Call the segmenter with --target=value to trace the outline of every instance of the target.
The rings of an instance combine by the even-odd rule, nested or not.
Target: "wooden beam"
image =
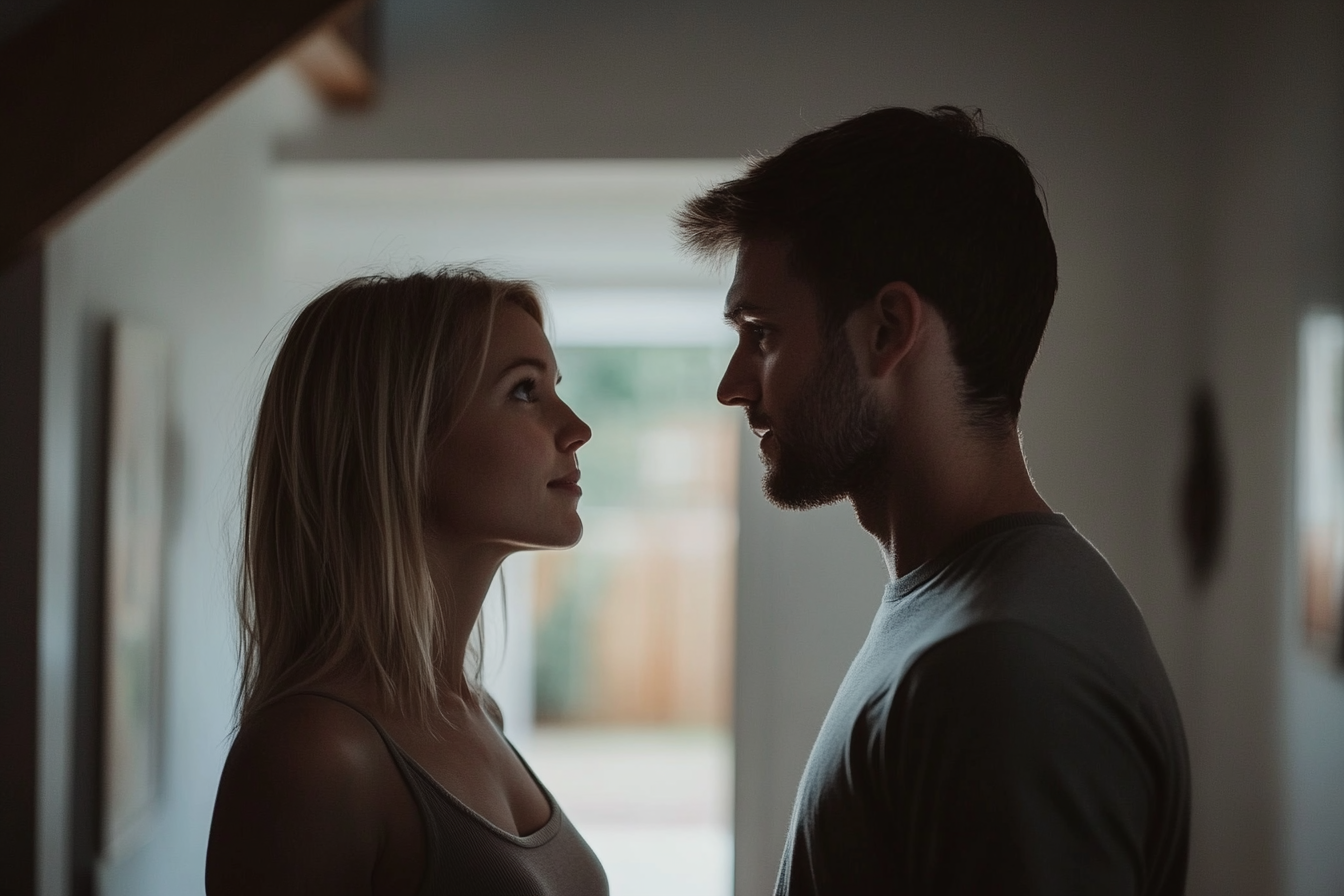
[[[0,194],[0,265],[16,257],[62,219],[178,128],[341,9],[344,0],[69,0],[0,45]]]
[[[372,103],[376,87],[374,50],[375,12],[373,4],[350,7],[302,40],[290,53],[290,59],[310,86],[328,106],[337,109],[364,109]]]
[[[0,431],[5,435],[0,441],[0,717],[4,726],[0,749],[0,893],[33,893],[36,885],[36,833],[38,773],[39,663],[38,659],[40,482],[43,302],[42,253],[33,249],[0,270]]]

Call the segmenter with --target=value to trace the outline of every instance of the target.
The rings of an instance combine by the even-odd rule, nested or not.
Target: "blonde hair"
[[[503,301],[518,305],[541,324],[544,315],[535,288],[527,282],[494,279],[467,267],[401,277],[373,276],[344,281],[312,301],[297,316],[280,347],[265,386],[246,475],[239,584],[241,679],[238,707],[240,724],[268,701],[332,673],[353,673],[374,682],[384,702],[426,722],[439,712],[446,643],[442,613],[452,611],[448,595],[437,595],[429,574],[423,524],[427,495],[427,455],[460,417],[464,405],[479,383],[496,312]],[[470,687],[479,690],[479,663]]]

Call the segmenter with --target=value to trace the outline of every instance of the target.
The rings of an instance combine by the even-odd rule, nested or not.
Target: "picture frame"
[[[163,333],[117,321],[109,330],[103,635],[103,709],[101,841],[103,862],[116,862],[142,843],[158,807],[160,779],[163,630],[163,569],[168,387],[168,343]]]

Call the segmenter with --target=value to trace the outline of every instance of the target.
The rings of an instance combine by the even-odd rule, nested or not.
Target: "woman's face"
[[[480,386],[470,399],[458,424],[431,456],[428,534],[464,546],[499,546],[506,550],[568,547],[578,542],[583,526],[577,511],[579,499],[577,449],[591,437],[591,430],[555,393],[559,376],[551,347],[539,323],[517,305],[504,301],[497,312]]]

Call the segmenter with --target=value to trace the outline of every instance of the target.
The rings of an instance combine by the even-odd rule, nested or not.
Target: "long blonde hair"
[[[502,302],[517,304],[541,324],[542,305],[531,283],[491,278],[471,268],[451,268],[432,273],[355,278],[337,285],[308,304],[293,322],[278,352],[264,390],[246,476],[239,584],[241,679],[238,707],[240,724],[268,701],[332,673],[352,673],[375,682],[383,702],[426,722],[439,712],[446,641],[442,614],[447,595],[436,595],[429,573],[424,532],[428,453],[453,427],[479,383],[496,312]]]

